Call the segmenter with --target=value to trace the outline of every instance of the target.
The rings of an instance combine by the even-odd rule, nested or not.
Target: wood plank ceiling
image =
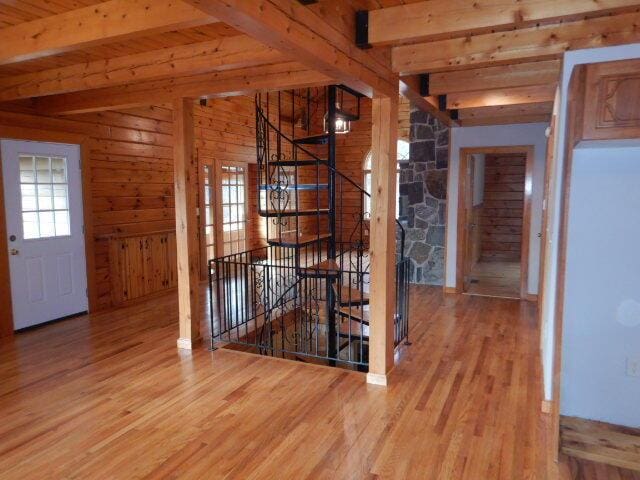
[[[451,116],[464,126],[549,120],[563,53],[567,50],[640,41],[640,0],[320,0],[306,7],[296,0],[261,0],[259,14],[255,3],[244,0],[17,0],[0,4],[0,101],[55,115],[139,106],[149,102],[164,103],[180,96],[209,97],[248,93],[260,89],[288,88],[340,81],[366,90],[391,91],[400,74],[400,92],[416,104],[451,125]],[[368,11],[368,42],[372,49],[355,49],[356,11]],[[428,78],[428,90],[421,95],[420,88]]]
[[[477,125],[549,121],[555,89],[560,75],[561,59],[564,51],[636,42],[640,42],[640,2],[632,0],[475,0],[427,0],[373,9],[368,12],[368,44],[374,48],[391,48],[392,69],[404,78],[420,75],[424,86],[428,80],[427,94],[432,103],[441,105],[463,125]]]

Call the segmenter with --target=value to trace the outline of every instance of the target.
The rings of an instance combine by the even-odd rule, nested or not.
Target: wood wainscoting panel
[[[119,305],[127,301],[132,300],[177,287],[176,240],[175,231],[169,231],[142,235],[109,238],[110,275],[111,283],[111,299],[114,306]]]
[[[640,137],[640,60],[622,61],[593,64],[586,67],[586,98],[590,100],[585,103],[584,125],[583,134],[585,140],[615,139],[636,138]]]
[[[640,471],[640,429],[637,429],[574,417],[563,416],[560,420],[561,432],[561,451],[570,456],[632,470]]]

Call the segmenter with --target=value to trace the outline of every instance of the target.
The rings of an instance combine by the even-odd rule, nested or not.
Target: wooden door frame
[[[204,154],[198,149],[196,154],[198,161],[198,171],[199,199],[198,203],[199,213],[199,226],[201,235],[200,246],[200,260],[201,266],[200,277],[201,281],[208,281],[208,260],[206,256],[205,210],[204,197],[204,180],[203,169],[205,165],[210,167],[210,178],[212,193],[211,203],[214,210],[214,248],[218,256],[217,247],[217,233],[216,228],[217,220],[217,196],[215,187],[216,185],[216,162],[214,156]]]
[[[529,299],[528,285],[530,239],[532,207],[532,193],[533,171],[535,156],[535,150],[533,145],[515,146],[471,147],[460,147],[458,184],[457,229],[456,260],[456,293],[463,293],[464,287],[464,269],[467,246],[468,232],[466,217],[468,187],[467,174],[471,154],[507,154],[524,153],[526,157],[523,220],[521,254],[520,285],[520,299]]]
[[[90,137],[85,135],[54,131],[0,125],[0,139],[9,140],[43,142],[79,145],[80,150],[82,193],[86,273],[88,294],[88,310],[93,311],[97,304],[96,278],[94,253],[95,243],[93,232],[93,213],[91,191],[91,169],[89,151],[89,145]],[[2,176],[2,163],[0,158],[0,281],[10,286],[10,271],[8,254],[7,233]],[[5,294],[9,298],[0,298],[2,302],[8,306],[7,315],[0,316],[0,337],[13,335],[14,327],[11,294],[11,289],[7,288]]]
[[[245,232],[245,251],[248,243],[248,230],[249,224],[248,213],[248,166],[249,162],[218,160],[214,169],[215,185],[219,187],[215,189],[215,195],[216,215],[219,220],[215,222],[216,226],[216,255],[220,257],[224,255],[224,238],[223,229],[222,194],[222,186],[221,182],[222,176],[222,166],[229,166],[242,167],[244,171],[245,199],[244,198]],[[258,194],[258,202],[260,201]]]

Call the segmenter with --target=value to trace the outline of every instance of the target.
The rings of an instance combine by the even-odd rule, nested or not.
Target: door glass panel
[[[21,203],[23,230],[23,239],[31,239],[70,235],[70,222],[68,193],[67,159],[62,157],[33,156],[24,154],[19,157]]]
[[[213,197],[214,197],[212,188],[213,182],[212,171],[212,167],[208,165],[203,165],[204,189],[204,221],[205,253],[207,261],[215,258],[215,254],[214,221],[214,208]]]
[[[245,167],[239,166],[222,165],[222,188],[223,234],[224,251],[225,255],[242,252],[246,249],[245,242],[246,219],[245,212],[246,207],[245,200],[246,196],[245,187],[245,177],[246,171]]]

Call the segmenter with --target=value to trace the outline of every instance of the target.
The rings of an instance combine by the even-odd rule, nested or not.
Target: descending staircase
[[[336,168],[337,128],[348,130],[347,123],[359,121],[362,95],[344,86],[333,85],[329,87],[256,95],[256,133],[259,201],[258,214],[266,219],[266,247],[212,260],[211,292],[212,340],[244,345],[261,353],[301,360],[353,365],[365,370],[368,364],[369,328],[369,214],[366,210],[368,193]],[[404,259],[404,228],[398,223],[399,246],[396,297],[396,344],[408,336],[408,261]]]

